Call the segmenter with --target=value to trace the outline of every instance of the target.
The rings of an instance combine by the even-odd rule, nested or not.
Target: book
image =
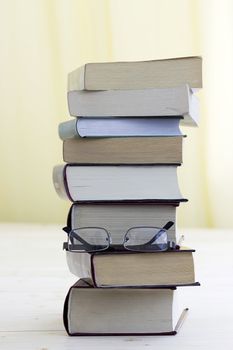
[[[170,221],[174,222],[174,224],[167,232],[169,241],[178,242],[179,238],[180,238],[176,232],[176,209],[180,202],[160,203],[134,203],[136,202],[129,203],[121,202],[115,203],[109,202],[111,203],[85,203],[73,204],[70,209],[67,219],[67,226],[73,229],[80,227],[103,227],[110,233],[113,244],[120,244],[123,242],[124,236],[127,230],[132,227],[144,226],[163,227]]]
[[[94,201],[145,200],[143,201],[152,200],[168,201],[173,200],[182,201],[183,199],[179,189],[177,175],[177,165],[133,165],[129,166],[125,165],[93,166],[86,166],[70,164],[55,166],[53,170],[53,181],[55,189],[60,197],[65,199],[69,199],[74,202],[79,201]]]
[[[182,136],[173,137],[144,137],[142,138],[138,137],[106,138],[82,138],[68,139],[63,141],[63,160],[68,163],[85,164],[164,164],[182,164]]]
[[[90,283],[85,280],[80,280],[71,287],[65,299],[63,313],[64,326],[68,334],[73,336],[84,335],[157,335],[175,335],[181,326],[187,314],[188,309],[183,307],[178,298],[178,291],[174,289],[143,289],[139,288],[125,289],[115,288],[117,289],[105,289],[93,288]]]
[[[73,71],[68,76],[68,91],[79,90],[105,90],[128,89],[136,89],[155,88],[172,87],[184,84],[188,84],[194,88],[202,88],[202,57],[194,56],[192,57],[183,57],[167,59],[153,60],[148,61],[122,62],[88,63]]]
[[[199,116],[199,103],[198,99],[191,90],[188,85],[183,85],[177,87],[169,88],[134,90],[118,90],[96,91],[80,91],[76,90],[68,92],[68,103],[69,111],[71,116],[90,117],[107,117],[105,118],[114,117],[163,117],[183,117],[183,124],[196,126],[198,124]]]
[[[194,250],[183,248],[182,249],[164,252],[145,252],[147,253],[127,251],[86,253],[79,253],[66,250],[66,257],[68,266],[71,273],[81,278],[91,278],[95,287],[108,287],[157,286],[161,287],[168,286],[173,286],[196,285],[195,279],[193,255]]]
[[[154,117],[146,118],[130,118],[124,117],[116,118],[84,118],[80,117],[59,124],[59,137],[63,140],[82,137],[135,137],[148,136],[152,137],[157,136],[181,136],[182,134],[179,127],[180,118],[152,118]]]

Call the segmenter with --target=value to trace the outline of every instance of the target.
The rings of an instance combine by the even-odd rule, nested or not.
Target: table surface
[[[232,300],[233,284],[233,231],[225,230],[188,229],[178,231],[185,236],[185,244],[197,250],[194,255],[195,260],[196,280],[201,282],[201,287],[190,287],[179,288],[182,299],[190,309],[187,317],[179,333],[175,336],[160,336],[80,337],[69,337],[64,330],[62,320],[63,301],[70,286],[78,279],[69,273],[64,254],[61,247],[65,236],[58,225],[0,224],[0,238],[2,248],[0,252],[0,277],[1,281],[0,294],[0,349],[9,350],[31,350],[94,349],[128,350],[132,349],[155,348],[161,350],[172,349],[218,349],[222,347],[226,349],[233,349],[233,304]]]

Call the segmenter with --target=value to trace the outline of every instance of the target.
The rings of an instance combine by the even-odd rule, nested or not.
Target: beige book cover
[[[79,90],[100,90],[123,89],[136,89],[169,87],[173,87],[178,85],[187,84],[194,88],[202,88],[202,58],[197,56],[184,57],[146,61],[122,62],[88,63],[81,67],[71,72],[68,77],[68,91]]]

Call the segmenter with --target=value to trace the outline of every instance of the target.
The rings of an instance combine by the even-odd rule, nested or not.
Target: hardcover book
[[[125,287],[140,286],[147,287],[155,286],[159,287],[170,286],[182,286],[189,285],[191,286],[196,284],[195,280],[193,254],[194,250],[183,248],[183,249],[164,252],[145,253],[128,251],[116,252],[79,253],[66,250],[66,254],[67,262],[70,272],[81,278],[90,278],[95,287]]]
[[[177,242],[179,238],[176,232],[176,209],[180,202],[172,202],[164,204],[159,202],[157,203],[139,203],[135,202],[129,203],[121,202],[111,203],[81,203],[72,205],[69,212],[67,222],[67,226],[73,229],[80,227],[103,227],[110,233],[113,244],[120,244],[123,240],[125,233],[130,227],[141,226],[164,227],[165,224],[170,221],[174,222],[174,224],[167,232],[169,241]]]
[[[54,167],[53,176],[53,180],[56,191],[62,198],[69,199],[74,202],[79,201],[99,201],[140,200],[156,200],[167,201],[174,200],[179,201],[183,200],[182,196],[179,189],[177,175],[177,166],[173,165],[142,165],[138,166],[134,165],[130,166],[125,165],[93,166],[84,166],[72,164],[68,164]]]
[[[78,137],[141,137],[148,136],[146,137],[163,136],[181,136],[182,134],[179,128],[180,118],[175,117],[169,118],[152,118],[154,117],[146,118],[123,117],[105,118],[98,117],[94,118],[75,118],[59,124],[59,135],[62,140]]]
[[[76,284],[71,287],[65,300],[63,314],[64,325],[67,332],[70,336],[93,335],[175,335],[181,326],[187,314],[188,309],[183,307],[177,300],[177,290],[173,289],[143,289],[139,288],[125,289],[106,289],[94,288],[86,280],[79,280]]]

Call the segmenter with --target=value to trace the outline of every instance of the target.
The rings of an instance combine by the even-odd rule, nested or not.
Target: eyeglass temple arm
[[[73,238],[77,239],[80,243],[82,243],[85,250],[90,250],[91,247],[92,249],[92,245],[90,244],[85,240],[75,233],[71,228],[66,226],[66,227],[63,228],[63,232],[64,230],[68,235],[68,236],[72,234],[72,236],[70,237],[73,244]]]
[[[163,229],[169,230],[174,224],[174,222],[172,221],[170,221],[166,223],[163,227]]]
[[[69,227],[67,226],[63,227],[62,230],[68,234],[73,230]]]
[[[150,240],[143,245],[147,245],[151,244],[161,236],[164,231],[162,230],[167,230],[173,226],[174,224],[174,222],[170,221],[168,222],[163,226],[161,230],[159,230],[157,234],[155,236],[150,239],[152,240]]]
[[[173,241],[168,241],[168,245],[169,245],[171,249],[176,249],[174,248],[179,249],[180,247],[179,243],[178,245]],[[174,222],[173,221],[169,221],[163,228],[164,229],[169,230],[169,228],[171,228],[174,224]]]

